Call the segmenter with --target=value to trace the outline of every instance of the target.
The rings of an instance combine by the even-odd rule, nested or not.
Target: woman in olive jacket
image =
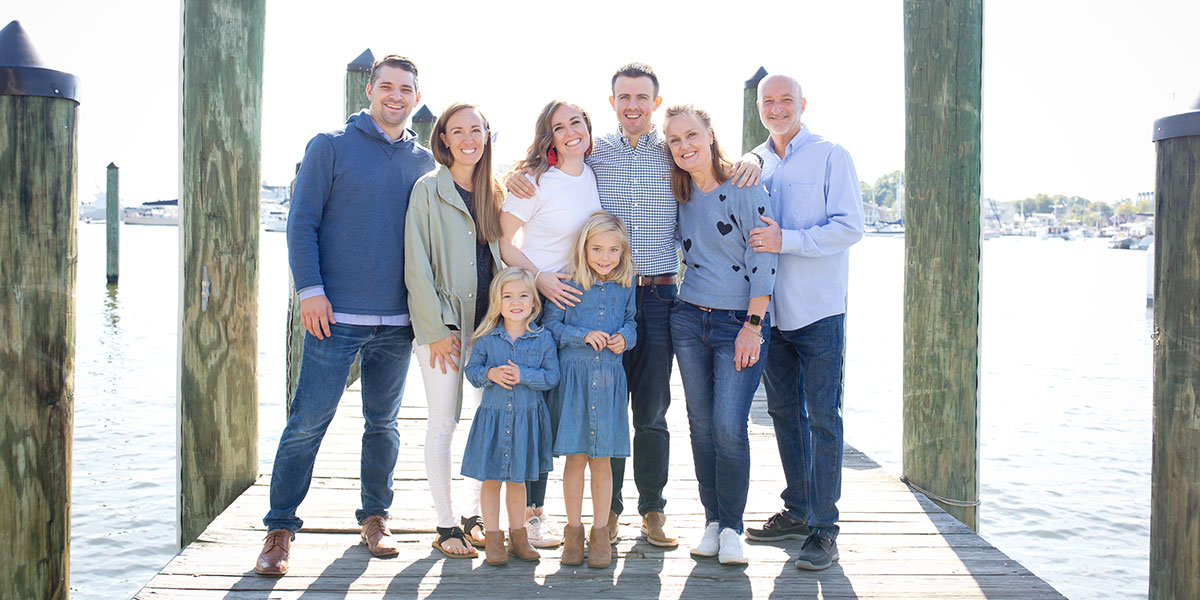
[[[484,537],[479,505],[479,482],[470,481],[462,519],[456,519],[451,500],[451,442],[463,403],[463,366],[468,358],[470,336],[487,310],[488,286],[502,266],[497,242],[501,235],[499,211],[503,198],[502,188],[492,175],[492,144],[488,123],[476,106],[457,102],[446,109],[436,123],[429,144],[439,167],[416,182],[409,201],[405,235],[405,276],[409,308],[428,405],[428,421],[425,448],[426,469],[438,520],[435,547],[450,558],[469,558],[478,555],[472,546],[482,546]],[[477,390],[467,386],[475,400],[478,405]]]

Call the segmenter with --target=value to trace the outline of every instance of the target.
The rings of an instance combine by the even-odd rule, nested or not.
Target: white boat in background
[[[148,202],[139,206],[123,208],[123,219],[126,225],[134,224],[149,225],[166,225],[175,226],[179,224],[179,211],[178,200],[169,200],[165,201]]]
[[[287,228],[288,207],[281,204],[267,203],[263,203],[260,208],[260,222],[263,230],[271,232],[286,232]]]

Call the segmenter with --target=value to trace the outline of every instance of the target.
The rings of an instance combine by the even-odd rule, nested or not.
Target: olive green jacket
[[[477,233],[473,218],[457,190],[447,167],[439,165],[436,171],[419,178],[412,191],[407,211],[405,234],[405,282],[408,292],[409,313],[417,345],[427,345],[455,333],[447,325],[456,325],[464,351],[468,346],[473,332],[476,302],[487,302],[488,298],[477,298],[476,252]],[[498,243],[492,240],[489,244],[493,259],[493,273],[498,272],[501,266]],[[461,412],[462,394],[463,361],[460,356],[458,375],[460,382],[456,412]]]

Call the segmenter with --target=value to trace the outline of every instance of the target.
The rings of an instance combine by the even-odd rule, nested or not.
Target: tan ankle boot
[[[584,545],[585,533],[583,525],[572,526],[568,524],[564,529],[564,541],[562,553],[560,561],[562,565],[571,566],[578,566],[583,564],[584,560]]]
[[[505,549],[505,535],[503,531],[496,530],[494,531],[485,531],[485,554],[486,562],[490,565],[505,565],[508,561],[508,555]]]
[[[540,559],[540,555],[536,549],[529,543],[527,529],[523,527],[522,528],[509,530],[509,540],[508,553],[522,560],[529,562],[537,561]]]
[[[589,535],[587,563],[590,568],[605,568],[610,566],[612,558],[612,548],[609,533],[607,527],[593,527]]]

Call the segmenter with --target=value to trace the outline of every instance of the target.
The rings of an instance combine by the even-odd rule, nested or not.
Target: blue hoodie
[[[308,144],[294,187],[287,229],[289,260],[296,290],[322,285],[335,313],[390,316],[408,314],[407,295],[404,280],[404,230],[409,196],[416,181],[435,167],[430,151],[416,143],[414,134],[407,129],[399,141],[389,142],[380,132],[366,110],[350,116],[344,129],[316,135]]]

